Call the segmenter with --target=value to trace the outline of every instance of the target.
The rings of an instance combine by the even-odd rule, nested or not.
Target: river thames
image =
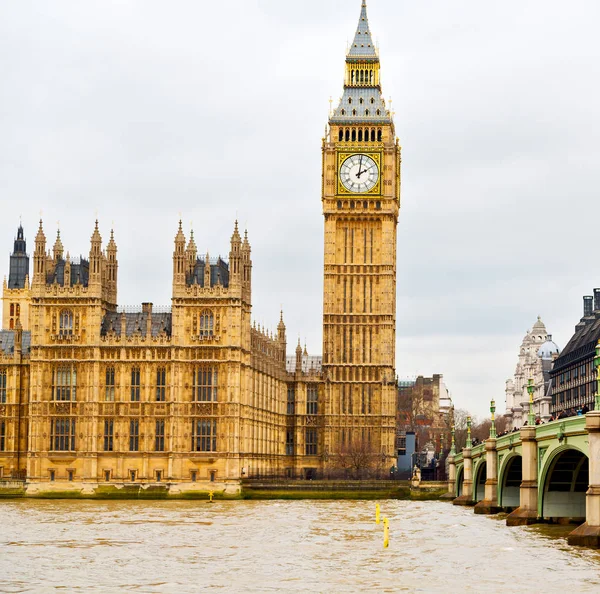
[[[390,522],[390,546],[383,549],[383,528],[374,523],[375,501],[318,501],[146,502],[119,502],[18,500],[0,502],[0,591],[9,593],[24,592],[196,592],[214,590],[225,592],[266,592],[273,591],[348,592],[357,591],[408,592],[600,592],[600,552],[569,547],[564,538],[571,528],[556,526],[507,528],[502,520],[474,515],[472,510],[436,502],[381,501],[381,510]]]

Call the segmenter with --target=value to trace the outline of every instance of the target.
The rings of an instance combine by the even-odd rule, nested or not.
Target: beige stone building
[[[29,492],[66,489],[92,493],[100,488],[138,487],[167,489],[173,494],[214,488],[236,493],[242,479],[272,476],[313,478],[337,472],[356,448],[366,454],[368,469],[377,472],[394,464],[396,395],[395,376],[396,235],[400,190],[400,149],[391,115],[381,95],[379,57],[371,38],[364,1],[355,38],[347,56],[344,93],[338,107],[332,112],[323,146],[323,209],[325,221],[323,356],[311,356],[298,345],[295,355],[287,357],[286,329],[281,314],[275,335],[252,324],[252,259],[247,233],[242,239],[236,222],[227,260],[198,254],[193,235],[186,239],[180,224],[174,240],[171,307],[161,310],[146,302],[139,308],[118,307],[118,249],[112,232],[105,246],[96,221],[87,258],[73,259],[65,252],[59,232],[50,251],[40,221],[30,270],[23,228],[19,227],[4,289],[0,354],[0,476],[26,478]]]

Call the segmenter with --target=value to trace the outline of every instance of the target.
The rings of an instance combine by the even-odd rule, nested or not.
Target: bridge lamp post
[[[535,426],[535,417],[533,407],[533,395],[535,390],[535,386],[533,384],[533,379],[529,379],[528,382],[527,390],[529,394],[529,408],[528,421],[528,425]]]
[[[452,428],[451,433],[452,437],[450,453],[451,456],[455,456],[456,454],[455,432],[455,425],[453,425]]]
[[[495,400],[492,400],[490,404],[491,419],[490,434],[490,438],[495,439],[497,436],[496,430],[495,415],[496,406],[495,405]]]
[[[595,410],[600,412],[600,341],[599,339],[596,349],[596,355],[594,359],[594,364],[596,368],[596,375],[597,385],[595,399]]]
[[[467,418],[467,429],[466,448],[472,449],[471,428],[471,418],[469,415]]]

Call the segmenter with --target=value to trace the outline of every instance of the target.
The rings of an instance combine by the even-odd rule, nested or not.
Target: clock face
[[[379,170],[375,161],[369,156],[365,154],[355,154],[346,159],[342,164],[340,168],[340,179],[344,187],[349,191],[355,193],[363,193],[368,192],[374,188],[379,178]]]

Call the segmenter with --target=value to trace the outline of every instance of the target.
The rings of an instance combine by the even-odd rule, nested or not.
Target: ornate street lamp
[[[596,356],[594,359],[594,364],[596,368],[596,374],[597,386],[595,400],[595,410],[600,412],[600,341],[599,339],[596,349]]]
[[[451,456],[455,456],[456,454],[455,434],[455,425],[453,425],[452,428],[451,433],[452,437],[450,453]]]
[[[490,434],[490,438],[495,439],[497,435],[496,430],[495,416],[495,412],[496,408],[494,399],[492,400],[490,405],[491,419]]]
[[[472,448],[471,429],[471,418],[469,415],[467,418],[467,431],[466,448]]]
[[[535,390],[535,386],[533,384],[533,379],[529,379],[528,382],[527,390],[529,394],[529,406],[528,425],[535,426],[535,418],[533,406],[533,395]]]

